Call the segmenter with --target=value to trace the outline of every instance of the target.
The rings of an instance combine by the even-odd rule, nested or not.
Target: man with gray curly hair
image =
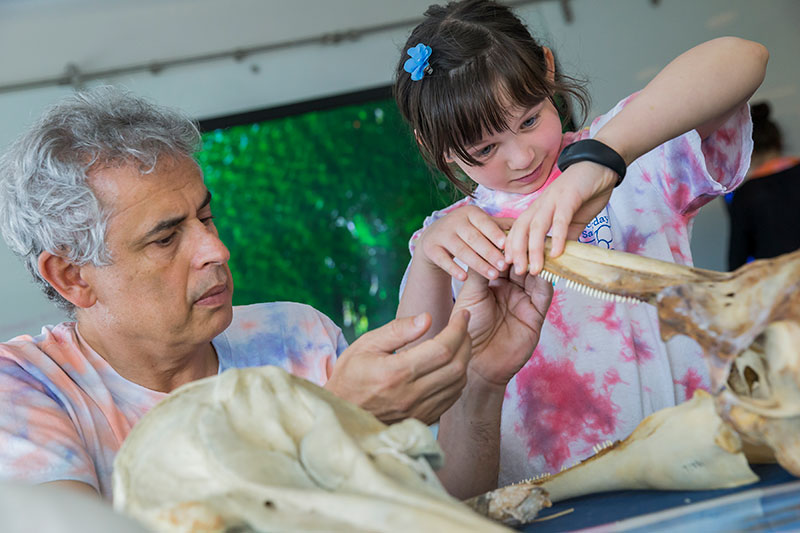
[[[185,116],[109,86],[73,94],[47,111],[0,159],[0,223],[6,243],[19,256],[50,299],[75,320],[43,328],[40,336],[21,336],[0,345],[0,401],[7,407],[0,412],[0,478],[61,484],[111,497],[110,475],[115,454],[138,419],[177,386],[236,367],[278,365],[362,406],[387,423],[413,416],[430,423],[455,404],[448,423],[444,417],[440,433],[450,469],[457,473],[462,459],[479,460],[489,468],[475,479],[476,468],[464,468],[452,478],[478,492],[496,485],[500,407],[480,400],[493,385],[468,382],[470,364],[513,365],[531,355],[551,293],[549,285],[530,279],[491,286],[479,276],[466,285],[447,328],[434,338],[414,345],[431,325],[430,314],[396,320],[361,337],[348,348],[340,330],[327,317],[305,305],[275,302],[233,308],[229,252],[218,237],[211,210],[212,199],[193,155],[201,143],[196,125]],[[473,436],[470,427],[485,428]]]

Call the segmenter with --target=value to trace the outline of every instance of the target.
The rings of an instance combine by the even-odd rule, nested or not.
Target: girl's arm
[[[595,138],[614,148],[629,163],[659,145],[692,129],[697,130],[701,138],[705,138],[715,131],[733,114],[736,109],[750,98],[763,81],[769,54],[762,44],[733,37],[722,37],[701,44],[685,52],[670,63],[624,108],[602,128],[598,132]]]
[[[487,279],[496,279],[501,271],[507,268],[501,249],[505,240],[505,229],[510,228],[511,221],[507,219],[494,219],[476,206],[467,205],[455,209],[426,228],[419,239],[410,265],[405,287],[400,299],[396,317],[400,318],[417,315],[427,311],[432,315],[432,325],[426,334],[415,342],[420,342],[434,336],[447,325],[453,306],[452,278],[464,281],[468,275],[453,259],[457,258]]]
[[[453,298],[450,274],[425,258],[422,250],[418,248],[412,258],[405,287],[400,299],[397,311],[396,319],[417,315],[426,311],[432,316],[432,323],[430,329],[417,342],[430,338],[445,327],[448,322],[453,306]]]
[[[628,164],[659,145],[692,129],[704,139],[722,125],[738,107],[748,100],[763,81],[768,55],[766,48],[758,43],[733,37],[722,37],[699,45],[682,54],[666,66],[645,88],[593,136],[617,151]],[[563,250],[565,239],[576,239],[582,230],[607,203],[617,179],[615,172],[592,162],[580,162],[569,167],[517,221],[509,234],[506,259],[514,264],[515,272],[524,271],[527,263],[531,273],[538,273],[542,267],[544,238],[549,230],[553,238],[552,256],[559,256]]]

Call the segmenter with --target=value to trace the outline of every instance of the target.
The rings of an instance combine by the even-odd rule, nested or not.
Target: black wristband
[[[624,159],[613,149],[601,142],[594,139],[584,139],[571,144],[565,147],[562,151],[557,160],[557,166],[563,172],[571,165],[577,162],[584,161],[590,161],[606,167],[612,170],[618,174],[618,179],[615,187],[619,186],[625,176],[626,170],[626,165]]]

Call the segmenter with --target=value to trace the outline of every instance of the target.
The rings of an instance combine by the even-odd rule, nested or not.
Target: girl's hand
[[[494,218],[475,206],[468,205],[456,209],[432,224],[421,234],[419,246],[427,263],[434,265],[460,281],[465,281],[467,273],[453,259],[457,258],[467,265],[470,270],[475,270],[487,279],[496,279],[501,271],[505,270],[508,266],[501,251],[506,241],[505,231],[511,227],[513,219]]]
[[[556,257],[562,253],[566,239],[576,240],[584,229],[607,204],[618,178],[616,173],[604,166],[588,161],[582,161],[572,165],[541,194],[520,216],[514,223],[508,235],[505,253],[506,262],[513,264],[515,274],[520,275],[527,269],[532,274],[538,274],[543,266],[545,237],[549,231],[552,238],[551,256]]]

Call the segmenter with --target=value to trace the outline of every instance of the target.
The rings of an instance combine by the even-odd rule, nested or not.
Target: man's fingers
[[[539,276],[527,276],[524,282],[524,287],[525,293],[529,295],[530,300],[534,307],[541,316],[542,321],[543,321],[551,302],[554,291],[552,283]]]
[[[463,365],[465,370],[471,351],[471,343],[467,328],[470,313],[466,310],[454,311],[448,324],[441,332],[431,339],[409,349],[391,360],[393,365],[400,365],[414,370],[411,379],[415,380],[449,364],[455,359],[459,360],[458,366]]]
[[[455,381],[444,388],[439,389],[431,388],[431,393],[416,405],[408,415],[418,419],[427,424],[431,424],[437,421],[443,413],[453,405],[459,398],[466,384],[466,374],[462,380]]]
[[[467,272],[467,277],[457,299],[455,307],[458,308],[458,300],[469,299],[474,294],[478,293],[479,294],[485,292],[485,287],[489,284],[489,280],[486,278],[478,275],[471,270]],[[463,298],[460,294],[464,294]]]
[[[356,346],[360,348],[390,354],[421,337],[430,327],[432,320],[430,313],[425,312],[413,317],[406,317],[393,320],[381,327],[365,333],[355,341],[351,347]]]

